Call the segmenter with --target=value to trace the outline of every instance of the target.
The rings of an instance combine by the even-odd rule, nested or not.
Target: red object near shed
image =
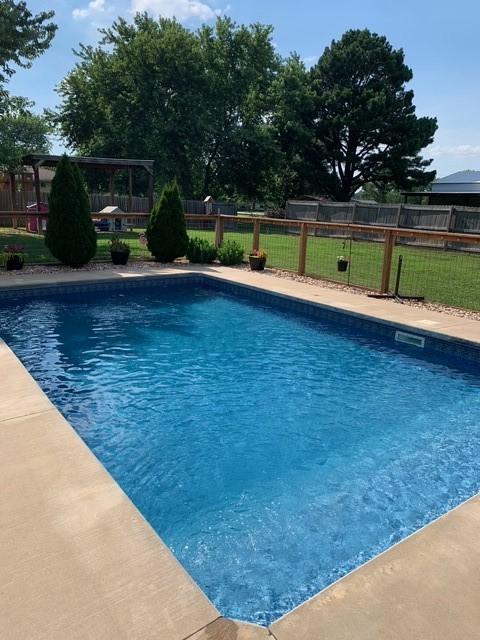
[[[45,232],[46,230],[49,209],[47,204],[43,202],[40,202],[40,206],[38,207],[36,202],[29,204],[26,208],[27,212],[36,213],[44,213],[48,215],[27,215],[26,220],[26,230],[31,233],[36,233]]]

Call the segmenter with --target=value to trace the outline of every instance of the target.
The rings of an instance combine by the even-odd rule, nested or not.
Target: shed
[[[122,232],[127,231],[127,218],[128,214],[123,211],[120,207],[116,206],[105,206],[99,213],[99,215],[105,214],[108,218],[108,230],[111,232]]]

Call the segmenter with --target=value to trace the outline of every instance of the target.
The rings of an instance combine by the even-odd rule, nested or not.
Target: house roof
[[[464,171],[459,171],[441,178],[436,179],[432,184],[457,184],[480,183],[480,171],[472,170],[462,170]]]
[[[444,193],[448,192],[455,193],[480,193],[480,171],[470,170],[466,170],[457,172],[436,180],[432,183],[431,188],[432,193]]]

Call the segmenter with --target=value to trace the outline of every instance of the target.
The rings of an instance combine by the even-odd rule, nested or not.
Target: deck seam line
[[[188,640],[201,631],[202,631],[218,620],[222,619],[223,618],[220,614],[219,616],[193,632],[181,639],[184,640]]]
[[[0,419],[0,424],[6,422],[23,418],[26,418],[32,416],[36,416],[49,413],[53,411],[59,411],[53,405],[51,408],[36,412],[34,412],[23,414],[12,416],[8,418],[4,418]]]

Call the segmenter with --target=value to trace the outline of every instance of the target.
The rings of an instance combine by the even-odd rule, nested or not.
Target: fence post
[[[306,258],[306,254],[308,234],[308,227],[306,223],[302,223],[300,227],[299,251],[298,260],[298,275],[305,275]]]
[[[215,225],[215,245],[217,248],[222,244],[223,240],[224,225],[224,221],[220,214],[216,216]]]
[[[454,215],[455,217],[455,207],[451,205],[448,216],[447,231],[451,232],[455,220]]]
[[[255,250],[259,250],[260,240],[260,221],[259,219],[255,219],[253,225],[253,234],[252,249]]]
[[[381,281],[380,293],[384,294],[388,292],[390,278],[392,258],[395,237],[392,230],[388,230],[385,232],[384,249],[382,268]]]
[[[396,227],[399,228],[400,226],[402,213],[403,211],[403,204],[399,204],[398,208],[397,213]]]

